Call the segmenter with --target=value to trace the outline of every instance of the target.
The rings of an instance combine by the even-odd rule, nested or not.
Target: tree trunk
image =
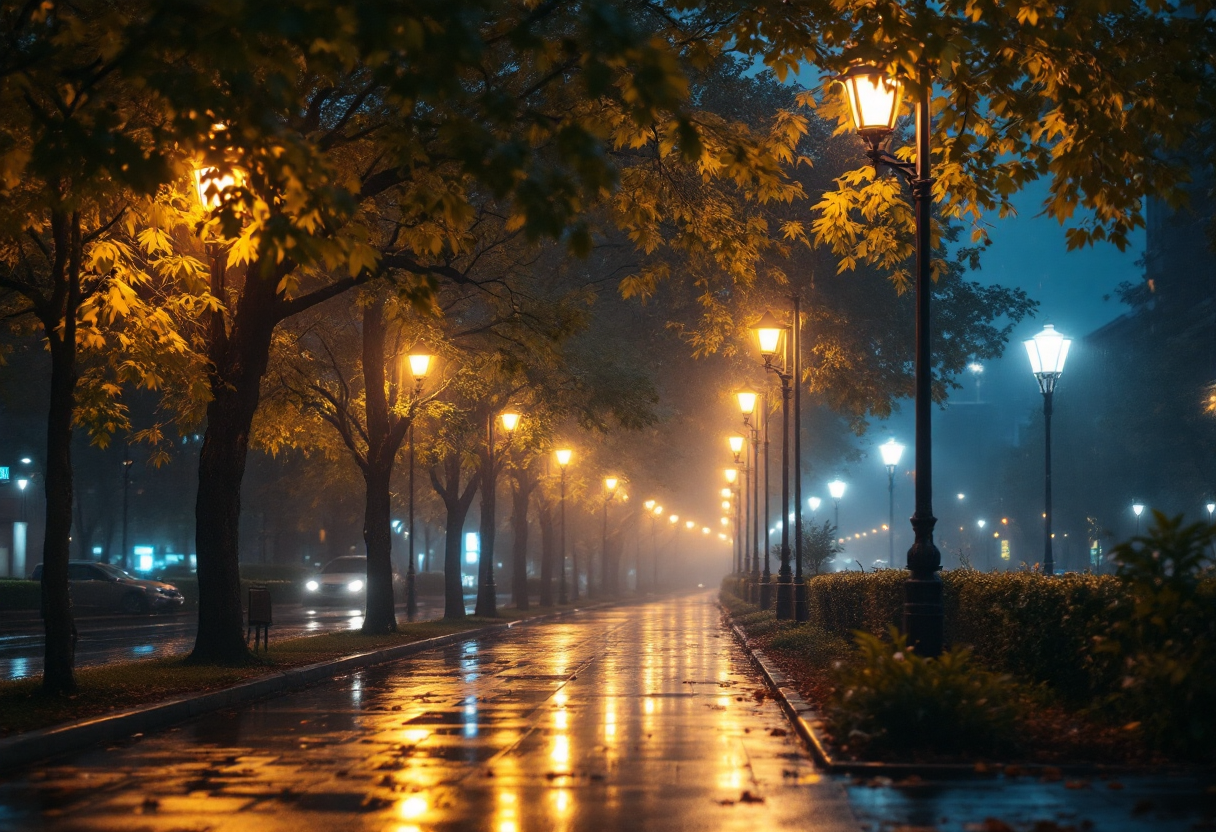
[[[441,481],[436,469],[432,468],[430,477],[433,488],[443,501],[446,509],[444,565],[445,605],[444,619],[458,620],[466,617],[463,586],[461,578],[461,546],[465,521],[480,480],[479,473],[475,472],[461,492],[460,483],[462,467],[460,454],[452,451],[445,458],[442,465],[446,482]]]
[[[512,593],[514,606],[520,610],[528,610],[530,606],[527,587],[527,552],[529,532],[528,513],[531,492],[535,486],[535,481],[529,475],[528,469],[524,468],[514,477],[512,525],[514,534],[512,557]]]
[[[362,632],[370,634],[397,632],[391,553],[391,479],[394,461],[408,430],[408,420],[391,416],[385,373],[385,331],[382,303],[377,300],[364,307],[362,358],[367,439],[366,457],[363,463],[366,491],[364,533],[367,558],[366,612]],[[351,448],[358,458],[356,447]]]
[[[390,481],[392,468],[378,459],[374,465],[370,459],[365,474],[366,491],[364,533],[367,561],[366,609],[362,632],[366,634],[380,634],[396,632],[398,627],[395,615],[395,603],[391,556],[391,502]]]
[[[248,268],[230,336],[224,332],[224,321],[217,315],[212,322],[209,347],[212,366],[211,388],[213,397],[207,408],[207,424],[199,459],[199,480],[196,501],[196,543],[199,596],[198,628],[195,645],[189,659],[191,663],[246,664],[253,660],[245,641],[239,570],[239,528],[242,484],[252,421],[258,405],[261,379],[268,364],[270,341],[278,319],[274,316],[275,278],[257,275],[257,265]],[[213,291],[223,297],[223,255],[212,260]]]
[[[554,607],[553,579],[557,557],[557,531],[555,526],[551,502],[547,499],[542,497],[538,502],[538,516],[541,532],[542,545],[540,603],[542,607]]]
[[[46,505],[41,600],[45,631],[43,692],[52,695],[73,694],[77,688],[74,676],[74,652],[76,637],[68,580],[73,494],[73,478],[71,456],[72,424],[76,376],[75,316],[79,292],[70,292],[67,310],[62,320],[64,329],[61,335],[54,331],[55,325],[46,326],[51,355],[51,373],[46,466],[44,485]],[[75,284],[75,272],[68,278]]]

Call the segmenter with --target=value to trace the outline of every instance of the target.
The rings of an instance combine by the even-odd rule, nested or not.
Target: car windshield
[[[366,574],[367,569],[366,562],[366,558],[360,557],[347,557],[343,558],[339,558],[327,564],[322,571],[325,574],[336,574],[349,573]]]
[[[123,570],[110,564],[96,563],[94,566],[104,572],[110,577],[116,579],[121,579],[136,580],[136,578]]]

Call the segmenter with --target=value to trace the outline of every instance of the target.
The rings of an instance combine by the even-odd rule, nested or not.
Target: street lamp
[[[25,491],[30,481],[24,478],[20,478],[16,482],[21,495],[21,522],[26,522],[26,508]]]
[[[736,393],[745,427],[749,428],[752,448],[751,463],[744,468],[750,472],[750,489],[745,491],[746,525],[750,524],[750,532],[747,536],[752,550],[752,586],[759,586],[758,602],[761,609],[768,609],[771,603],[771,584],[770,557],[767,544],[764,548],[764,558],[763,575],[760,566],[760,522],[759,503],[761,462],[760,457],[760,425],[756,407],[761,395],[749,388]],[[765,420],[765,428],[767,433],[767,414],[762,408]],[[765,488],[767,497],[767,477],[765,477]]]
[[[780,369],[772,364],[781,346],[782,336],[788,328],[777,319],[771,311],[767,311],[752,328],[756,336],[760,353],[766,370],[775,374],[781,382],[782,396],[782,516],[788,515],[790,507],[790,447],[790,418],[791,382],[795,380],[794,368],[790,367],[788,338]],[[796,612],[796,602],[794,588],[794,576],[791,571],[788,522],[782,525],[781,560],[777,585],[776,618],[782,620],[794,619]],[[800,561],[797,578],[801,582]],[[800,547],[800,542],[796,540],[795,545]]]
[[[1140,531],[1140,519],[1145,507],[1144,505],[1137,501],[1130,506],[1136,518],[1136,534],[1139,535]]]
[[[408,432],[409,483],[408,538],[409,555],[407,566],[406,584],[407,606],[407,621],[414,621],[417,613],[415,531],[414,525],[415,511],[415,459],[414,430],[415,414],[411,413]],[[433,359],[433,355],[422,353],[415,353],[407,355],[407,362],[414,380],[414,400],[421,395],[425,381],[431,370]]]
[[[735,483],[738,474],[738,470],[734,468],[726,468],[724,471],[724,476],[727,482],[731,484]]]
[[[834,502],[835,508],[834,518],[837,529],[839,529],[839,500],[844,496],[847,486],[842,480],[836,479],[828,484],[829,493]]]
[[[1209,515],[1209,523],[1211,523],[1213,519],[1213,513],[1216,512],[1216,502],[1208,502],[1206,505],[1206,509]]]
[[[559,548],[560,553],[559,568],[559,604],[565,605],[568,600],[565,572],[565,562],[566,558],[565,545],[565,496],[566,468],[571,460],[573,450],[565,449],[555,450],[555,456],[560,472],[560,525]],[[577,573],[575,573],[575,600],[577,600]]]
[[[481,489],[482,509],[483,524],[478,570],[478,591],[475,609],[475,614],[480,617],[497,617],[497,591],[495,577],[494,550],[494,522],[498,468],[494,417],[491,412],[487,417],[485,470],[482,477]],[[505,411],[497,416],[507,434],[508,447],[521,418],[519,412]],[[521,586],[517,580],[516,587]]]
[[[889,522],[888,526],[889,554],[888,567],[896,569],[894,551],[894,491],[895,471],[902,457],[904,446],[891,437],[879,447],[883,462],[887,470],[889,479]]]
[[[1045,455],[1044,570],[1047,575],[1052,575],[1054,570],[1052,539],[1051,421],[1054,389],[1063,371],[1071,341],[1059,333],[1049,324],[1038,334],[1024,342],[1032,369],[1044,398],[1045,440]]]
[[[728,443],[736,463],[740,463],[740,455],[744,449],[745,438],[737,435],[733,435],[728,438]]]
[[[128,546],[130,474],[133,462],[129,454],[129,444],[124,444],[123,475],[123,502],[122,525],[122,551],[121,562],[124,569],[128,569],[128,560],[130,553]],[[25,520],[25,507],[23,494],[22,507],[22,520]]]
[[[930,304],[931,298],[931,220],[933,180],[931,173],[931,121],[930,94],[932,85],[927,58],[923,49],[917,63],[916,134],[915,164],[903,162],[881,147],[894,131],[900,108],[901,83],[874,66],[854,66],[838,79],[845,88],[855,128],[869,146],[869,156],[876,171],[884,164],[909,180],[915,203],[916,268],[915,273],[916,334],[915,351],[915,478],[916,507],[912,519],[915,539],[906,562],[911,573],[905,582],[905,630],[911,643],[921,656],[936,657],[943,651],[944,619],[940,576],[941,556],[932,539],[935,522],[932,507],[932,442],[931,427],[932,379]]]
[[[605,497],[603,508],[602,546],[601,553],[601,589],[610,591],[615,595],[615,578],[610,581],[608,575],[607,540],[609,505],[615,496],[619,481],[617,477],[608,476],[604,478]]]

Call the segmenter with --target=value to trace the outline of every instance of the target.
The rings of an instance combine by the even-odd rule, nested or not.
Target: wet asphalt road
[[[76,655],[76,667],[86,667],[120,661],[185,654],[193,648],[197,623],[196,612],[190,611],[170,615],[110,616],[77,619],[79,638]],[[0,621],[0,681],[39,675],[42,669],[43,647],[43,626],[40,619]],[[275,608],[271,637],[277,639],[360,628],[363,621],[362,610],[337,607],[285,605]],[[419,598],[419,621],[443,616],[442,598]],[[405,620],[405,605],[399,605],[397,614],[401,620]],[[469,597],[469,611],[474,599]]]
[[[563,832],[703,830],[815,830],[819,832],[1119,832],[1148,829],[1163,832],[1216,828],[1210,781],[1201,775],[1075,779],[1049,783],[1023,778],[889,783],[819,775],[773,700],[760,695],[762,684],[737,644],[721,626],[711,595],[699,595],[632,606],[600,609],[482,640],[472,639],[240,709],[212,714],[165,732],[62,758],[0,782],[0,832],[110,832],[301,832],[305,830],[381,830],[385,832]]]
[[[501,638],[468,641],[235,711],[217,713],[123,747],[85,752],[0,785],[0,830],[377,830],[393,832],[576,830],[856,830],[841,784],[817,776],[774,701],[751,696],[760,686],[741,650],[719,625],[719,612],[709,596],[701,596],[588,612],[547,624],[522,627]]]

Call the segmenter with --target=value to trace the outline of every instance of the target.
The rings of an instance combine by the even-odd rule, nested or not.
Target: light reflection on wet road
[[[486,640],[471,640],[239,710],[214,714],[123,747],[82,753],[0,786],[0,830],[233,830],[372,829],[390,832],[577,830],[856,830],[842,786],[817,776],[773,700],[752,695],[762,689],[743,653],[719,624],[719,612],[708,594],[636,606],[597,610]]]
[[[193,647],[197,623],[196,612],[190,611],[171,615],[151,616],[109,616],[78,619],[79,640],[76,655],[76,667],[85,667],[135,659],[162,657],[188,653]],[[42,620],[18,621],[0,621],[0,679],[9,680],[39,675],[42,669],[43,647]],[[357,629],[363,625],[362,609],[290,605],[275,608],[271,637],[276,640],[328,632]],[[441,598],[421,598],[419,602],[418,621],[442,617],[443,607]],[[405,621],[405,605],[400,605],[397,609],[399,621]],[[467,611],[472,612],[474,597],[469,597]]]

